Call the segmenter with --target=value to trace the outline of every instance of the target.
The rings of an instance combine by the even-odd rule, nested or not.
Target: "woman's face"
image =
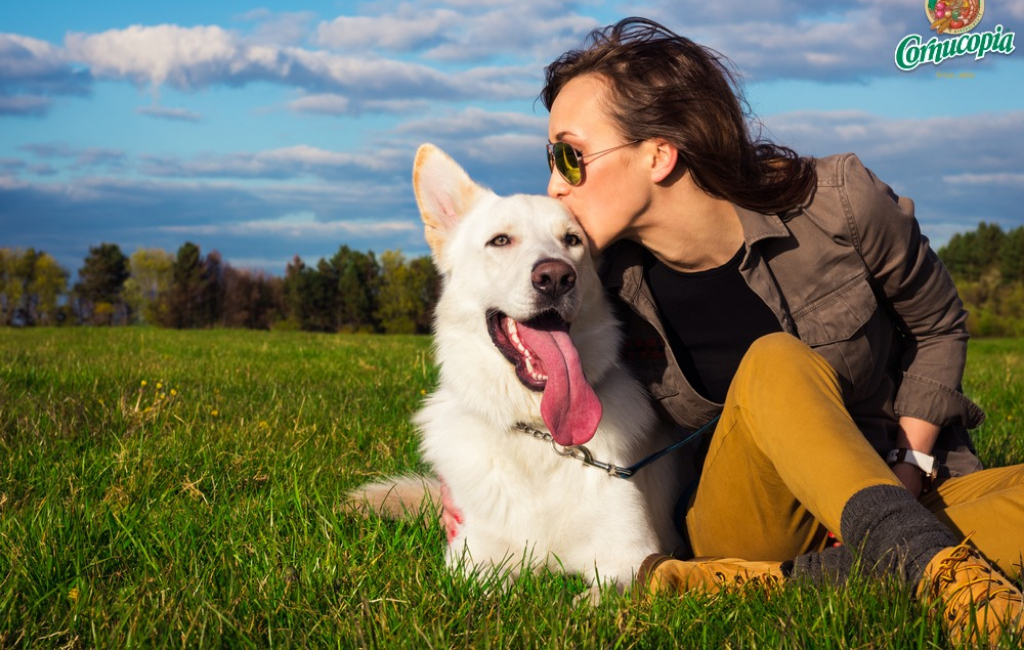
[[[566,84],[555,99],[550,112],[548,137],[550,142],[562,141],[584,153],[583,183],[572,187],[555,169],[551,172],[547,194],[562,201],[578,220],[590,239],[593,254],[597,254],[618,239],[628,236],[631,228],[650,202],[651,177],[641,163],[641,151],[644,143],[620,148],[595,156],[589,155],[627,142],[617,128],[614,119],[609,115],[605,98],[609,90],[606,80],[599,75],[586,75],[572,79]]]

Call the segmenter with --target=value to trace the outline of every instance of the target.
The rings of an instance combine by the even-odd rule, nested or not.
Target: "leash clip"
[[[596,460],[588,448],[584,445],[576,445],[561,447],[553,440],[551,442],[552,447],[559,455],[572,458],[579,461],[585,465],[599,469],[604,471],[611,476],[618,478],[627,479],[632,477],[635,472],[634,468],[626,468],[617,466],[607,462]]]

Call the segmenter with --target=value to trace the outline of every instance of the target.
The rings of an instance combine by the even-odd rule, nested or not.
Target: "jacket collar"
[[[614,244],[602,254],[600,262],[600,276],[605,287],[617,293],[622,300],[631,304],[641,290],[643,271],[643,247],[634,242],[624,240]],[[765,239],[782,238],[792,236],[782,220],[777,214],[763,214],[733,204],[743,229],[746,254],[740,268],[745,268],[750,257],[750,252],[754,245]]]

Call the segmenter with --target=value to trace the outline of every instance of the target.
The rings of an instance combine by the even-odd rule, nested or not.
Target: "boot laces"
[[[983,564],[978,564],[968,561],[981,559],[977,551],[967,546],[965,540],[952,551],[949,556],[941,560],[932,580],[932,594],[942,598],[948,617],[952,620],[964,614],[969,614],[972,605],[979,608],[985,606],[991,601],[1001,596],[1011,601],[1021,602],[1021,597],[1012,586]],[[974,594],[972,588],[978,585],[986,585],[984,593]],[[957,585],[951,592],[945,594],[944,585]],[[966,601],[961,603],[961,595],[967,596]],[[958,612],[959,607],[965,607]]]

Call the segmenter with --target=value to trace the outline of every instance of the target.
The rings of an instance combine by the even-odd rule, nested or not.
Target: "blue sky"
[[[408,179],[416,146],[430,140],[451,153],[478,180],[502,193],[545,191],[546,112],[537,99],[545,64],[582,42],[588,31],[634,14],[652,18],[730,57],[742,76],[748,101],[772,138],[811,156],[852,151],[898,192],[914,198],[923,230],[937,246],[984,220],[1012,228],[1024,223],[1024,53],[960,59],[901,73],[894,64],[895,45],[908,33],[931,36],[923,1],[851,0],[843,3],[787,0],[654,1],[625,3],[482,0],[399,2],[72,2],[40,0],[0,5],[0,247],[34,247],[51,253],[74,273],[91,245],[116,242],[129,254],[141,246],[174,251],[187,240],[220,252],[230,264],[278,273],[295,254],[312,263],[346,245],[361,250],[399,249],[411,256],[427,253]],[[978,31],[1016,32],[1024,23],[1024,0],[988,1]]]

